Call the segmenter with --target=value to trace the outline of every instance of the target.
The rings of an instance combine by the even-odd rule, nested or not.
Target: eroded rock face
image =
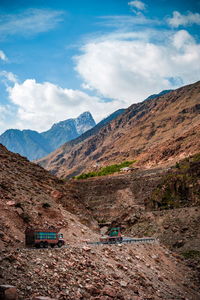
[[[25,249],[21,250],[14,250],[10,252],[5,251],[1,252],[0,279],[0,284],[6,283],[11,284],[15,283],[19,294],[19,299],[47,299],[39,297],[49,297],[55,299],[70,299],[74,300],[83,299],[122,299],[126,300],[139,299],[150,299],[154,300],[173,299],[179,300],[184,299],[198,299],[199,295],[198,285],[195,278],[195,273],[184,264],[179,256],[175,256],[168,250],[156,244],[137,245],[114,245],[94,246],[90,247],[86,246],[70,247],[62,249],[29,250]]]

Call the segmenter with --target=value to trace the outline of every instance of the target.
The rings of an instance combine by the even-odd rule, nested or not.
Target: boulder
[[[16,287],[9,285],[0,285],[0,299],[3,300],[17,300],[18,298],[18,294],[16,288]]]

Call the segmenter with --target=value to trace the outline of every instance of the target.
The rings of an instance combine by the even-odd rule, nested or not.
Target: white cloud
[[[4,61],[7,61],[8,59],[4,52],[1,50],[0,51],[0,59]]]
[[[5,71],[0,71],[0,76],[4,77],[4,79],[5,77],[7,81],[8,79],[8,81],[13,83],[17,83],[18,79],[17,81],[17,76],[11,72],[6,71],[4,70]]]
[[[116,32],[114,38],[103,36],[105,38],[88,42],[82,49],[82,54],[75,58],[76,62],[76,69],[82,77],[86,85],[94,89],[100,93],[105,97],[124,100],[128,105],[142,100],[151,94],[158,92],[164,89],[176,88],[182,84],[190,83],[199,80],[200,76],[200,45],[196,43],[190,34],[186,31],[179,31],[175,33],[167,33],[166,35],[157,31],[157,35],[163,34],[163,42],[156,43],[149,35],[145,35],[143,30],[140,39],[140,32],[137,32],[138,38],[131,40],[126,39],[128,33],[124,33],[124,40],[121,32],[118,39]]]
[[[127,30],[128,28],[133,29],[131,28],[135,28],[136,24],[138,26],[147,25],[152,26],[161,24],[161,21],[160,21],[156,19],[152,19],[148,18],[141,14],[137,15],[131,16],[122,15],[116,16],[105,16],[99,17],[100,21],[100,25],[103,26],[111,27],[119,29]]]
[[[89,110],[95,118],[98,121],[115,110],[124,106],[122,101],[115,101],[106,103],[102,102],[100,98],[90,96],[85,93],[78,90],[64,89],[49,82],[42,83],[38,83],[33,79],[27,79],[21,84],[16,82],[13,87],[9,87],[8,90],[10,100],[17,108],[17,112],[15,118],[15,128],[23,129],[26,128],[42,131],[49,129],[52,124],[69,118],[76,117],[81,113]]]
[[[168,19],[168,23],[173,27],[178,27],[182,25],[185,26],[195,24],[200,25],[200,14],[198,13],[194,13],[190,12],[189,11],[187,15],[183,15],[177,11],[174,11],[173,13],[173,17]]]
[[[132,1],[128,2],[128,5],[133,8],[135,8],[139,10],[145,10],[146,6],[145,3],[141,2],[143,1],[136,0],[134,1]]]
[[[1,19],[0,24],[0,31],[1,39],[7,37],[5,36],[18,35],[29,36],[34,35],[38,33],[45,32],[56,27],[58,23],[62,21],[63,12],[61,11],[46,10],[38,9],[29,9],[21,13],[6,15],[0,15]]]
[[[182,49],[180,48],[188,46],[190,45],[194,45],[195,43],[195,41],[193,37],[185,30],[182,30],[178,31],[178,32],[174,34],[173,38],[173,42],[174,46],[178,49]]]

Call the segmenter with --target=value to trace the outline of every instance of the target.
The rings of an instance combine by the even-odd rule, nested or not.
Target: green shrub
[[[80,175],[75,177],[75,179],[85,179],[98,176],[103,176],[112,174],[116,172],[119,172],[122,168],[127,167],[136,162],[137,161],[125,161],[120,164],[115,164],[107,166],[102,168],[98,171],[94,172],[84,173]]]
[[[200,251],[196,250],[189,250],[184,252],[181,254],[185,257],[183,258],[190,259],[200,258]]]

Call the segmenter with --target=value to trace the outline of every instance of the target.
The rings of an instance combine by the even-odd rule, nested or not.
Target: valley
[[[115,299],[128,300],[184,300],[198,300],[200,296],[200,179],[199,128],[200,124],[199,107],[200,82],[193,84],[132,106],[127,109],[115,113],[78,137],[62,146],[48,156],[36,162],[31,162],[26,158],[11,152],[4,146],[0,144],[0,261],[0,285],[10,285],[15,287],[13,293],[18,294],[18,299],[35,300],[45,299],[78,300],[86,299],[107,300]],[[61,248],[38,249],[25,247],[25,229],[32,228],[60,228],[66,244]],[[156,241],[151,243],[115,244],[94,245],[88,243],[99,241],[102,234],[107,234],[113,223],[120,227],[124,238],[143,238],[152,237]]]

